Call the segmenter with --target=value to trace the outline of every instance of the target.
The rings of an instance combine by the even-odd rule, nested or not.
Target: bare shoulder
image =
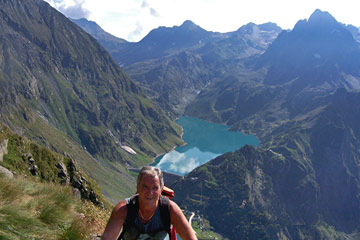
[[[187,220],[179,206],[174,202],[170,200],[169,202],[170,208],[170,216],[171,222],[174,226],[179,235],[180,235],[181,239],[188,240],[193,240],[197,239],[195,233]]]
[[[113,212],[120,214],[125,213],[125,217],[126,216],[127,210],[126,204],[126,200],[124,200],[120,202],[116,205],[115,206],[113,209]]]
[[[178,212],[178,211],[182,212],[180,208],[174,201],[170,200],[169,199],[170,212],[175,212],[173,211]]]
[[[106,240],[111,239],[109,240],[116,239],[119,235],[122,227],[125,221],[127,213],[126,200],[124,200],[120,202],[113,208],[111,215],[104,232],[102,236],[102,240]]]

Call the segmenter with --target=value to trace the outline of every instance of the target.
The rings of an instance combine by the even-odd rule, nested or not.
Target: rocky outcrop
[[[7,153],[7,149],[8,139],[4,139],[0,144],[0,162],[4,161],[3,160],[4,155],[8,154]]]
[[[25,158],[27,161],[29,165],[29,168],[28,169],[33,176],[39,175],[38,174],[38,167],[35,163],[35,159],[33,157],[29,152],[28,154],[26,154]]]
[[[77,170],[77,166],[73,160],[71,160],[68,164],[68,168],[66,168],[64,164],[60,163],[59,162],[56,166],[59,170],[58,174],[60,178],[68,180],[69,178],[69,184],[75,189],[77,189],[73,191],[78,195],[80,194],[81,198],[89,200],[94,203],[94,204],[99,206],[103,206],[103,203],[99,201],[99,197],[98,196],[92,188],[88,180]]]
[[[58,169],[58,177],[61,179],[61,183],[67,185],[70,183],[70,179],[69,178],[67,169],[65,165],[63,164],[65,163],[60,162],[56,164],[56,166]]]

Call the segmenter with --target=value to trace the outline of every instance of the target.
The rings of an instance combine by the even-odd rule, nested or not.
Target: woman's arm
[[[124,200],[123,200],[115,206],[113,210],[111,215],[104,232],[101,239],[104,240],[117,240],[117,239],[120,234],[120,232],[125,221],[127,213],[126,201]]]
[[[183,240],[197,240],[197,238],[194,231],[188,222],[186,218],[179,207],[175,202],[169,200],[170,204],[170,216],[171,222],[176,230],[176,231]]]

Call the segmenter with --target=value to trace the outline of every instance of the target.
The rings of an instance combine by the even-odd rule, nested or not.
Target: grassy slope
[[[73,194],[70,188],[51,183],[43,183],[20,177],[10,179],[0,176],[0,238],[5,240],[10,239],[14,240],[19,239],[82,239],[89,239],[92,234],[102,233],[109,215],[109,211],[98,208],[88,201],[78,200]]]
[[[80,200],[73,192],[74,189],[69,185],[63,185],[58,174],[59,170],[56,166],[56,163],[62,162],[66,167],[72,159],[65,157],[46,148],[34,143],[27,139],[11,132],[7,128],[0,125],[0,140],[1,144],[7,143],[7,148],[1,161],[0,165],[12,171],[15,175],[14,179],[10,179],[0,175],[0,239],[90,239],[91,234],[98,234],[103,232],[106,223],[109,217],[111,207],[96,184],[91,178],[87,176],[77,167],[76,173],[71,176],[79,178],[81,176],[87,180],[86,188],[90,191],[91,189],[95,191],[98,199],[103,203],[101,207],[96,206],[88,200]],[[30,173],[29,155],[33,158],[38,169],[36,177]],[[70,172],[68,168],[69,177]]]

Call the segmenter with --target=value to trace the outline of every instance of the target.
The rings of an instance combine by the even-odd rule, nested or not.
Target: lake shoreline
[[[183,142],[181,145],[174,145],[170,151],[161,153],[156,155],[157,156],[153,157],[151,162],[150,165],[153,165],[158,157],[162,156],[173,151],[174,150],[178,147],[184,146],[188,144],[184,141],[183,137],[184,133],[184,128],[179,124],[178,123],[179,127],[180,125],[181,131],[180,137]],[[180,118],[176,118],[174,122],[179,119]]]
[[[157,155],[156,157],[152,159],[152,166],[160,166],[163,171],[181,175],[185,175],[194,169],[206,163],[217,156],[218,156],[227,152],[234,152],[247,144],[255,146],[259,146],[259,140],[253,135],[247,135],[240,131],[229,131],[229,126],[222,124],[214,123],[200,119],[186,116],[183,116],[175,121],[181,126],[181,138],[184,143],[178,146],[174,146],[171,151]]]

